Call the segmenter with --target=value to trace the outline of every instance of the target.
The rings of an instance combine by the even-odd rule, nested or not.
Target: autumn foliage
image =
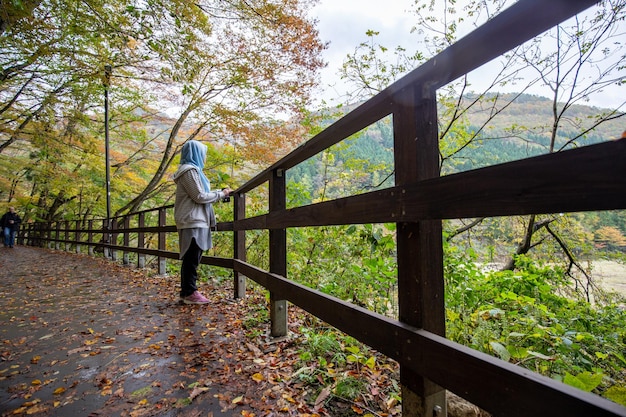
[[[169,174],[173,171],[180,146],[188,139],[202,140],[213,147],[212,158],[207,164],[217,177],[240,171],[244,164],[269,163],[306,139],[297,124],[318,80],[324,44],[320,41],[314,21],[306,14],[315,1],[295,0],[233,2],[209,1],[197,3],[182,1],[159,3],[136,1],[87,1],[43,0],[35,2],[14,2],[2,6],[4,19],[0,34],[1,62],[0,163],[2,198],[21,206],[25,219],[78,218],[104,214],[104,93],[109,97],[109,125],[113,211],[119,213],[164,203],[173,195]],[[105,64],[112,67],[108,77],[104,70]]]

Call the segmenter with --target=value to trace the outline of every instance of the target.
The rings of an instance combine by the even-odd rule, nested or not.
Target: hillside
[[[531,95],[522,95],[499,113],[497,117],[488,120],[490,100],[493,97],[488,97],[484,112],[476,111],[469,114],[469,130],[479,132],[477,146],[467,148],[458,154],[456,160],[461,162],[455,165],[455,170],[465,170],[545,154],[549,151],[554,113],[562,110],[562,105],[553,110],[550,99]],[[581,105],[575,105],[567,109],[567,117],[563,118],[556,134],[556,150],[562,147],[571,148],[589,145],[617,138],[626,127],[624,118],[618,118],[593,126],[598,115],[607,114],[611,110]],[[507,103],[514,97],[510,94],[499,97],[501,102]],[[590,131],[580,136],[586,130]],[[569,143],[574,138],[575,142]]]
[[[516,125],[528,127],[551,126],[553,122],[553,110],[551,99],[534,95],[524,94],[516,98],[516,94],[511,93],[498,96],[499,108],[514,99],[510,106],[504,108],[496,118],[490,121],[489,126],[497,130],[504,130]],[[612,110],[576,104],[568,108],[566,120],[573,128],[578,121],[587,121],[599,114],[610,112]],[[602,124],[593,130],[594,136],[610,138],[620,134],[626,126],[623,120],[617,119]],[[488,94],[483,100],[482,111],[475,111],[470,114],[469,118],[472,125],[477,126],[482,125],[487,119],[493,102],[496,98],[496,94]],[[464,98],[464,103],[474,100],[475,96],[469,95]],[[563,106],[559,105],[556,111],[561,111]]]
[[[446,159],[441,172],[448,174],[540,155],[548,152],[553,121],[552,103],[549,99],[533,95],[493,94],[483,98],[465,114],[459,125],[464,126],[460,132],[458,128],[443,140],[447,143],[453,138],[459,141],[453,146],[442,146],[442,152]],[[288,180],[305,185],[313,195],[320,184],[331,182],[332,177],[345,173],[348,165],[355,171],[359,169],[360,175],[353,177],[354,188],[350,191],[337,189],[335,196],[387,187],[393,184],[393,133],[391,118],[387,117],[333,148],[333,156],[330,160],[319,155],[289,170]],[[576,105],[569,108],[557,132],[557,149],[567,143],[573,138],[578,138],[566,147],[579,147],[617,138],[626,128],[626,118],[619,117],[601,124],[580,137],[578,136],[595,124],[598,117],[611,111],[590,106]],[[445,108],[440,106],[440,132],[446,127]],[[468,137],[474,138],[471,145],[455,153]],[[357,105],[341,108],[343,115],[354,109]],[[464,104],[474,101],[477,97],[469,95],[464,98]],[[324,124],[330,125],[334,119],[328,118]],[[494,111],[498,113],[496,117],[488,118]]]

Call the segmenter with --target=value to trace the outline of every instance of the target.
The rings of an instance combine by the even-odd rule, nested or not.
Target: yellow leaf
[[[36,405],[27,409],[26,414],[29,415],[41,413],[47,411],[47,407],[41,404],[37,404],[39,405]]]
[[[244,396],[243,398],[243,396],[239,396],[232,400],[233,405],[234,404],[241,404],[243,401]]]
[[[260,373],[254,373],[256,374],[252,375],[252,379],[256,382],[260,382],[264,380],[264,376]]]
[[[58,387],[60,388],[55,389],[53,393],[54,395],[58,395],[62,394],[67,390],[63,387]]]
[[[291,403],[295,403],[296,402],[291,396],[287,394],[283,394],[282,397],[284,399]]]
[[[32,380],[31,385],[35,386],[40,385],[43,383],[38,379]]]

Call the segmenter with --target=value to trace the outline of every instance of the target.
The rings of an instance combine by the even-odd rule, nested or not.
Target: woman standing
[[[180,296],[182,301],[187,304],[204,304],[210,302],[197,289],[197,269],[201,261],[202,253],[212,247],[211,227],[217,224],[212,204],[229,196],[232,190],[211,191],[209,181],[202,171],[205,163],[207,146],[195,140],[191,140],[182,145],[180,165],[174,176],[174,181],[177,185],[175,204],[175,220],[179,236],[180,255],[178,259],[182,259]]]

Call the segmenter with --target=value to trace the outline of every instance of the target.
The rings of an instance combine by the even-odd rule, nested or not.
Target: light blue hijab
[[[191,165],[195,167],[198,173],[206,192],[210,192],[210,182],[203,172],[207,150],[207,146],[195,140],[189,140],[182,146],[180,165]]]

